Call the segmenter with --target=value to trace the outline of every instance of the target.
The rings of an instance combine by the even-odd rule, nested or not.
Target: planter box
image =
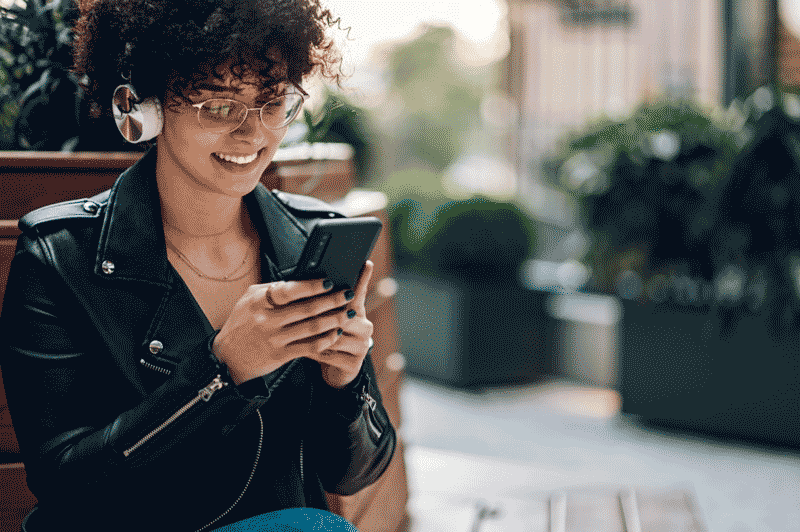
[[[405,372],[445,384],[458,387],[474,387],[528,383],[539,379],[553,368],[552,351],[555,321],[546,310],[547,293],[529,290],[519,285],[516,277],[501,286],[446,278],[431,278],[405,271],[395,274],[399,288],[395,297],[402,350],[406,360]]]
[[[794,447],[800,446],[800,357],[798,353],[800,334],[787,332],[776,337],[770,334],[767,314],[754,315],[744,314],[729,337],[720,336],[721,323],[716,311],[708,307],[694,307],[669,304],[644,304],[624,300],[620,347],[620,386],[623,413],[638,415],[643,421],[660,426],[701,432],[723,437]]]

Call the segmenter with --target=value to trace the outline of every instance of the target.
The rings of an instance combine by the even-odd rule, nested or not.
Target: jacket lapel
[[[271,259],[272,265],[277,271],[272,273],[279,279],[295,269],[308,236],[306,229],[260,182],[253,192],[244,198],[246,204],[252,217],[255,221],[262,243],[262,251],[267,260]]]
[[[134,280],[157,284],[165,287],[169,287],[169,264],[167,260],[164,234],[161,220],[160,203],[155,178],[156,149],[150,149],[143,157],[121,175],[112,187],[100,237],[94,271],[97,275],[110,279]],[[103,267],[103,263],[113,263],[113,272],[109,274]]]

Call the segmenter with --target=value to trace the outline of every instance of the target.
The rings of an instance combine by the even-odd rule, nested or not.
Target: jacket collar
[[[166,287],[170,286],[170,266],[168,261],[161,215],[160,200],[155,179],[157,147],[153,147],[130,168],[121,174],[111,189],[104,216],[94,271],[98,275],[108,278],[144,281]],[[296,265],[308,235],[306,230],[260,182],[254,191],[243,198],[262,241],[262,261],[272,271],[272,277],[293,269]],[[113,264],[113,273],[108,273],[109,263]]]

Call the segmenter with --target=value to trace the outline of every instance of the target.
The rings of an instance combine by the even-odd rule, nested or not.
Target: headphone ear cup
[[[127,142],[137,143],[153,139],[160,133],[163,127],[163,111],[158,98],[152,97],[140,102],[133,85],[127,84],[116,87],[112,100],[112,108],[114,119],[118,129]]]

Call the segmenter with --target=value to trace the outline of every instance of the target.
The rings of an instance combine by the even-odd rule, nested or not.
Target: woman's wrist
[[[245,381],[234,369],[227,365],[225,361],[219,357],[217,351],[215,351],[215,340],[222,329],[217,329],[207,337],[207,350],[212,358],[229,377],[233,384],[238,386],[241,383]]]

